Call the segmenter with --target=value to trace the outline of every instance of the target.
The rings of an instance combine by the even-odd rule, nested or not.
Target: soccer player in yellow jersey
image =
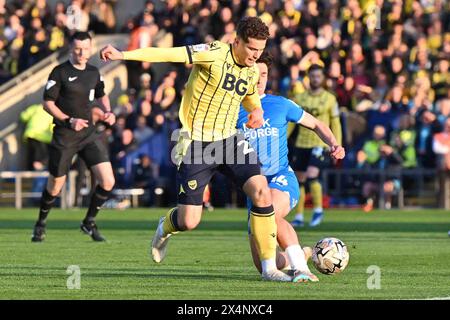
[[[322,186],[319,178],[320,170],[329,164],[330,158],[329,149],[327,145],[317,136],[315,132],[304,127],[299,126],[298,134],[296,140],[292,160],[292,167],[295,171],[300,184],[300,196],[297,208],[297,212],[292,224],[295,227],[303,226],[304,222],[303,215],[305,204],[305,186],[308,186],[313,200],[313,215],[309,226],[314,227],[321,223],[324,215],[322,205]],[[324,76],[323,68],[316,64],[312,64],[308,70],[308,74],[310,82],[310,89],[296,96],[294,100],[297,104],[301,105],[304,110],[330,127],[339,145],[342,145],[342,132],[337,101],[334,95],[323,88]]]
[[[293,281],[291,277],[278,270],[275,263],[277,239],[277,232],[271,195],[266,178],[262,175],[260,166],[256,153],[242,135],[237,133],[236,126],[241,102],[249,113],[247,127],[258,128],[263,124],[263,113],[256,85],[259,77],[255,62],[263,52],[269,35],[268,27],[257,17],[244,17],[237,26],[237,36],[232,45],[217,41],[207,44],[189,45],[184,47],[164,48],[146,48],[125,52],[121,52],[109,45],[101,50],[100,55],[103,60],[134,60],[152,62],[174,62],[194,64],[181,102],[180,115],[182,127],[176,148],[177,178],[179,183],[178,206],[170,210],[160,221],[152,242],[152,257],[155,262],[160,263],[165,257],[169,237],[178,232],[194,229],[201,221],[203,193],[206,186],[215,172],[219,171],[231,177],[251,199],[252,204],[250,221],[261,260],[263,279],[274,281]]]

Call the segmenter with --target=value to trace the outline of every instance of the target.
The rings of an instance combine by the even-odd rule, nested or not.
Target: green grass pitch
[[[165,261],[159,265],[153,263],[149,255],[150,241],[159,217],[165,213],[166,209],[138,209],[121,211],[103,210],[99,215],[98,224],[104,236],[109,240],[105,243],[95,243],[79,231],[79,223],[84,215],[84,210],[53,210],[49,217],[46,242],[40,243],[30,243],[30,237],[37,210],[33,209],[0,209],[0,299],[256,299],[417,299],[450,297],[450,239],[446,233],[450,228],[450,212],[439,210],[401,211],[376,211],[368,214],[360,211],[328,210],[324,224],[314,229],[306,227],[298,231],[302,244],[310,246],[323,237],[332,236],[339,238],[347,244],[350,254],[350,263],[341,275],[329,276],[318,274],[320,283],[271,283],[262,281],[253,266],[249,252],[246,229],[246,209],[204,212],[203,220],[196,231],[175,235],[170,241],[168,255]],[[71,265],[79,266],[81,273],[81,289],[67,289],[67,268]],[[369,266],[379,266],[381,274],[379,289],[369,289],[367,285],[373,283],[372,273],[367,273]]]

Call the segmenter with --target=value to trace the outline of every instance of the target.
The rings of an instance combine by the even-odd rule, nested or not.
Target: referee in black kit
[[[87,63],[91,55],[91,36],[86,32],[77,32],[71,37],[70,48],[70,57],[68,61],[55,67],[50,74],[44,92],[44,109],[53,116],[55,124],[52,141],[49,148],[49,177],[47,185],[43,192],[40,204],[39,217],[35,225],[32,237],[32,242],[40,242],[44,240],[47,216],[64,184],[74,155],[78,154],[86,163],[99,183],[93,192],[85,219],[81,222],[81,230],[92,237],[93,241],[105,241],[97,229],[95,218],[100,208],[108,198],[115,183],[113,171],[106,148],[99,138],[92,120],[91,106],[95,99],[105,111],[100,114],[101,120],[110,125],[115,124],[115,117],[111,110],[109,98],[105,95],[103,79],[97,68]]]

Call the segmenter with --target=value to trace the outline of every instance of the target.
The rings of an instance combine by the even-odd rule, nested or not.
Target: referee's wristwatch
[[[68,128],[72,128],[72,125],[75,119],[76,118],[70,117],[68,118],[66,118],[65,121],[66,125]]]

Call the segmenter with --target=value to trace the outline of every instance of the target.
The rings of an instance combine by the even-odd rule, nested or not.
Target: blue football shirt
[[[304,113],[303,109],[294,102],[284,97],[267,94],[261,97],[261,101],[264,112],[264,124],[261,128],[255,129],[250,129],[245,126],[248,120],[248,113],[241,105],[237,125],[238,129],[242,131],[252,147],[257,153],[262,166],[263,175],[273,175],[280,171],[289,167],[288,158],[287,133],[288,122],[299,122]]]

